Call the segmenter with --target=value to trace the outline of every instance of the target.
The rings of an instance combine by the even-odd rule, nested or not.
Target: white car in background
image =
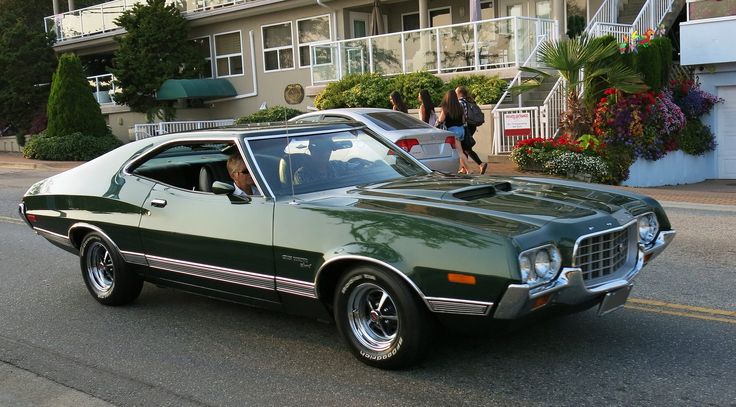
[[[455,147],[455,138],[453,133],[430,126],[414,116],[393,110],[377,108],[343,108],[311,112],[289,119],[290,123],[326,122],[357,121],[363,123],[371,130],[385,137],[432,169],[449,173],[456,173],[459,166],[459,157]]]

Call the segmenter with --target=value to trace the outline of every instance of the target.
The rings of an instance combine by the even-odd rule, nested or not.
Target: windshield
[[[418,129],[432,128],[428,124],[412,116],[401,112],[391,111],[387,111],[385,112],[375,112],[366,114],[371,120],[383,129],[390,131],[395,130]]]
[[[260,171],[276,197],[289,196],[293,193],[300,194],[392,180],[400,178],[427,174],[426,170],[419,166],[400,149],[375,138],[362,130],[353,130],[333,133],[303,136],[273,138],[248,141]]]

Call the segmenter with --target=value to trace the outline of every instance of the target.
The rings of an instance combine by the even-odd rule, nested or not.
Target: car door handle
[[[166,206],[167,205],[167,201],[162,199],[154,199],[150,202],[152,206],[162,208]]]

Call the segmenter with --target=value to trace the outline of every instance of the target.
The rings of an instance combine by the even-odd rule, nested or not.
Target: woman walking
[[[440,112],[437,123],[438,127],[443,125],[449,131],[455,134],[455,148],[457,152],[462,152],[462,141],[465,135],[464,120],[464,111],[463,107],[458,100],[454,90],[449,90],[445,95],[440,106]],[[464,153],[460,153],[459,160],[460,167],[458,172],[467,174],[469,172],[467,166]]]
[[[431,97],[429,93],[425,88],[419,91],[418,99],[420,103],[419,110],[419,115],[421,120],[433,127],[436,125],[437,119],[434,106]]]
[[[475,104],[475,102],[469,94],[468,89],[464,86],[460,86],[455,89],[456,96],[463,108],[465,121],[466,131],[465,138],[463,143],[463,151],[465,155],[473,160],[479,167],[480,174],[485,174],[488,164],[483,162],[478,155],[473,149],[474,141],[472,138],[477,129],[476,127],[468,123],[467,124],[468,104]]]
[[[399,111],[404,113],[408,113],[408,109],[406,105],[403,101],[401,94],[397,91],[393,91],[389,96],[389,100],[392,106],[392,110]]]

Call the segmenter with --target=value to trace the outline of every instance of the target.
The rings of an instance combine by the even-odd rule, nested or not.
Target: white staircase
[[[514,97],[507,90],[493,110],[494,118],[494,133],[493,154],[510,153],[515,143],[522,139],[535,137],[554,138],[559,130],[559,116],[565,108],[565,84],[563,78],[558,78],[554,85],[548,86],[549,92],[540,104],[538,95],[524,99],[518,95],[518,106],[512,107],[509,103]],[[609,35],[616,37],[619,41],[623,41],[624,36],[630,37],[632,32],[637,31],[642,34],[650,28],[657,30],[661,23],[670,28],[687,0],[605,0],[586,27],[585,34],[595,37]],[[531,115],[532,131],[530,136],[504,137],[503,115],[512,112],[527,112]],[[521,71],[508,87],[521,83],[522,76]],[[536,48],[532,55],[536,57]]]

